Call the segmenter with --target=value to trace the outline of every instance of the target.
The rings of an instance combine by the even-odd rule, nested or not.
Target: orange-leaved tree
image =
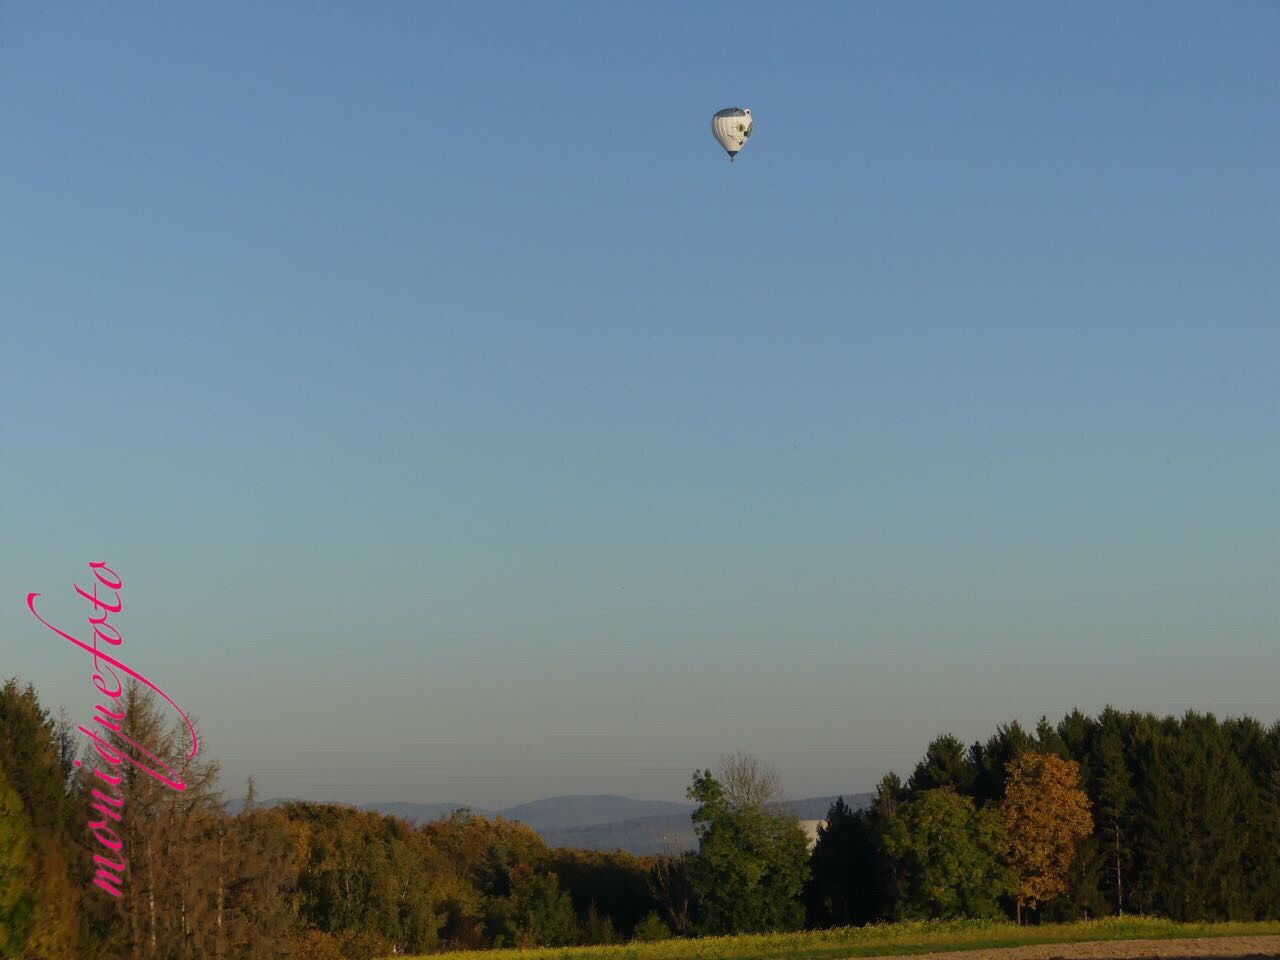
[[[1066,877],[1080,841],[1092,833],[1093,825],[1088,796],[1081,788],[1078,763],[1055,755],[1026,752],[1007,765],[1008,779],[1001,811],[1006,833],[1008,862],[1018,875],[1017,906],[1019,924],[1024,904],[1032,908],[1066,891]]]

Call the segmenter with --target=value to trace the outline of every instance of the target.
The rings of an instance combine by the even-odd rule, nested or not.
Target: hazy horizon
[[[576,792],[681,800],[694,770],[741,749],[778,768],[793,798],[870,790],[889,769],[906,776],[937,733],[984,741],[1000,723],[1104,708],[1277,717],[1280,635],[1280,225],[1280,5],[1244,2],[1225,9],[1198,4],[1029,6],[419,5],[310,9],[231,4],[216,9],[8,7],[0,14],[1,229],[0,472],[0,676],[17,675],[83,722],[97,701],[87,657],[36,624],[24,604],[34,590],[52,623],[84,629],[87,561],[105,561],[123,577],[122,652],[198,718],[230,797],[253,775],[261,797],[508,804]],[[709,133],[711,114],[734,103],[752,108],[755,134],[732,167]]]

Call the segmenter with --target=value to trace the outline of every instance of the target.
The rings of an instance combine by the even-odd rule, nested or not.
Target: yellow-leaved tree
[[[1027,752],[1008,764],[1009,777],[1001,810],[1006,833],[1008,862],[1018,875],[1017,908],[1020,924],[1024,905],[1032,908],[1066,891],[1066,878],[1078,845],[1093,829],[1089,798],[1080,787],[1078,763],[1054,755]]]

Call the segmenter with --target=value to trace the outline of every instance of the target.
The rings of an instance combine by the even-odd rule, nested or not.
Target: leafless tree
[[[775,768],[763,766],[753,754],[740,751],[720,757],[719,779],[729,805],[739,809],[770,806],[781,802],[782,797],[780,776]]]
[[[679,936],[692,934],[691,901],[692,894],[687,871],[689,853],[677,850],[673,844],[664,842],[662,853],[657,856],[650,871],[649,884],[651,894],[659,904],[672,930]]]
[[[185,784],[183,792],[174,791],[131,765],[122,768],[125,799],[120,829],[129,857],[128,890],[120,905],[125,912],[120,956],[138,960],[249,960],[279,956],[287,935],[288,840],[278,819],[252,801],[237,817],[229,816],[217,787],[218,765],[207,758],[203,737],[197,755],[189,759],[185,725],[161,708],[153,694],[131,683],[123,696],[123,730],[128,737],[172,769]],[[123,743],[119,747],[137,756],[137,749]],[[160,765],[143,757],[154,770]]]

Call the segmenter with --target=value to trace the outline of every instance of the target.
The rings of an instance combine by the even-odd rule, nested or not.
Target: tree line
[[[1014,722],[999,728],[988,740],[967,746],[950,734],[935,738],[905,784],[893,773],[881,780],[869,809],[854,811],[839,803],[832,808],[813,854],[806,904],[811,925],[835,925],[913,917],[1017,915],[1019,905],[1034,904],[1034,919],[1068,920],[1126,913],[1154,914],[1182,921],[1280,919],[1280,722],[1267,728],[1250,717],[1222,720],[1192,711],[1177,719],[1108,708],[1094,718],[1074,710],[1054,726],[1043,718],[1033,733]],[[999,870],[1037,856],[1024,845],[1030,823],[1010,807],[1028,801],[1014,773],[1026,767],[1029,757],[1056,758],[1074,771],[1075,787],[1087,803],[1089,826],[1074,844],[1058,846],[1060,884],[1040,889],[1023,886]],[[1059,781],[1040,811],[1050,833],[1083,818],[1071,809],[1068,787]],[[950,896],[946,902],[930,899],[923,891],[941,886]],[[923,851],[929,833],[946,839]]]
[[[125,767],[118,832],[128,857],[123,896],[115,900],[92,887],[94,842],[84,820],[93,789],[73,726],[42,708],[34,689],[10,679],[0,690],[0,957],[33,960],[155,958],[159,960],[357,960],[446,949],[615,942],[720,933],[786,930],[918,917],[1006,917],[1028,922],[1142,911],[1186,920],[1280,918],[1280,726],[1190,713],[1179,719],[1107,710],[1095,718],[1074,711],[1054,727],[1043,719],[1033,734],[1012,723],[970,747],[950,735],[935,739],[905,783],[889,773],[865,810],[834,804],[811,852],[796,818],[781,807],[778,775],[746,754],[725,757],[716,771],[697,770],[689,787],[698,850],[653,857],[549,847],[524,824],[462,812],[423,824],[341,805],[292,802],[264,808],[250,785],[244,806],[233,814],[216,787],[218,765],[201,752],[187,760],[179,731],[143,690],[128,688],[120,700],[124,730],[174,768],[189,786],[179,794]]]

